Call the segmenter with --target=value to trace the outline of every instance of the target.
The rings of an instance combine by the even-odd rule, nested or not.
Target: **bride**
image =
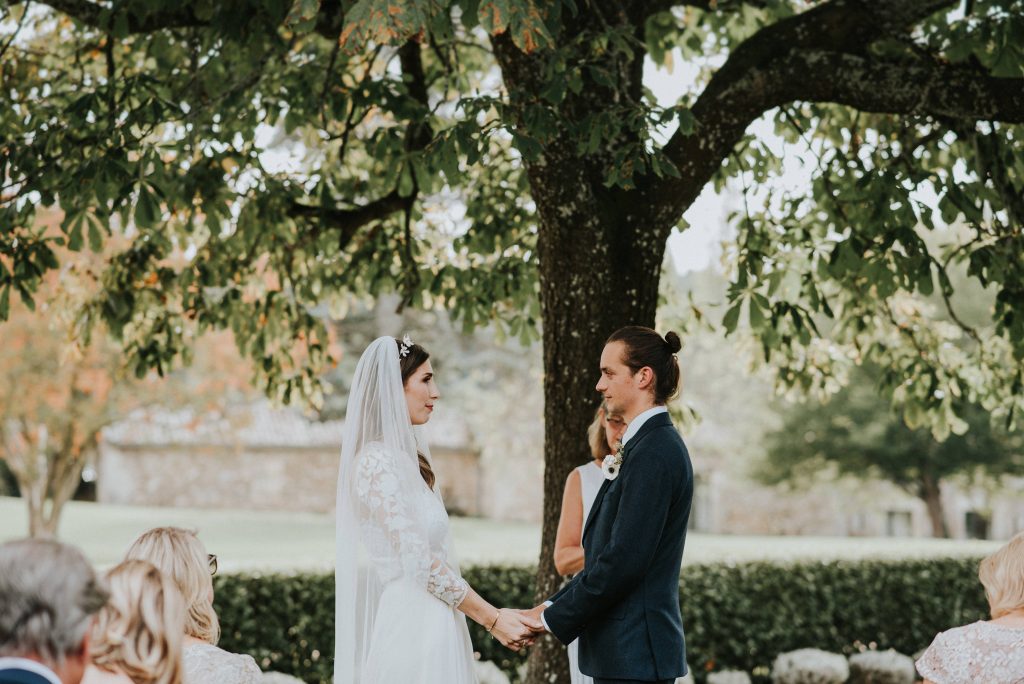
[[[465,617],[475,620],[506,647],[516,650],[531,642],[531,634],[543,627],[509,609],[497,609],[478,595],[461,576],[453,552],[447,514],[435,485],[429,452],[421,433],[439,397],[427,351],[406,337],[401,341],[385,336],[374,341],[359,359],[349,396],[342,447],[337,500],[335,684],[389,684],[395,682],[426,684],[474,684],[473,653]]]

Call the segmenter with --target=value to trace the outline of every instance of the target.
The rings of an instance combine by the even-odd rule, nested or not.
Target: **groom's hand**
[[[541,614],[548,605],[542,603],[533,609],[517,611],[522,615],[524,625],[531,629],[535,635],[542,635],[547,631],[541,618]]]
[[[491,634],[501,643],[508,648],[516,652],[524,647],[533,645],[537,634],[535,621],[525,616],[523,611],[512,609],[500,609],[495,623],[491,630]]]

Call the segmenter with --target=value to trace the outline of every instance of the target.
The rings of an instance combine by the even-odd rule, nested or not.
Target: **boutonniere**
[[[602,464],[602,469],[605,479],[609,480],[613,480],[617,478],[619,473],[620,468],[623,461],[623,446],[621,441],[615,443],[615,453],[605,457]]]

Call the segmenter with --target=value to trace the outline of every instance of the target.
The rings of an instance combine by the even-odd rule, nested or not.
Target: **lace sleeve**
[[[183,652],[184,681],[194,684],[258,684],[262,675],[261,671],[253,658],[246,654],[234,654],[209,645],[187,647]]]
[[[402,577],[410,577],[436,597],[451,606],[457,606],[465,597],[469,588],[464,579],[442,558],[432,553],[421,520],[417,520],[408,502],[403,500],[399,476],[392,457],[382,445],[371,445],[361,454],[356,488],[364,514],[364,539],[374,564],[383,581],[389,581]]]
[[[432,594],[452,607],[458,606],[464,599],[469,590],[469,585],[448,563],[437,557],[432,557],[432,563],[427,588]]]
[[[917,670],[922,677],[938,684],[943,684],[949,680],[946,664],[946,654],[948,647],[945,633],[939,633],[916,663]]]

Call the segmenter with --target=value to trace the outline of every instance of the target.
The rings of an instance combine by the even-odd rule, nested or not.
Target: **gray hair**
[[[91,623],[91,618],[107,601],[108,593],[90,564],[77,548],[53,541],[26,539],[0,545],[0,657],[33,655],[48,664],[61,666],[67,656],[79,652]]]

